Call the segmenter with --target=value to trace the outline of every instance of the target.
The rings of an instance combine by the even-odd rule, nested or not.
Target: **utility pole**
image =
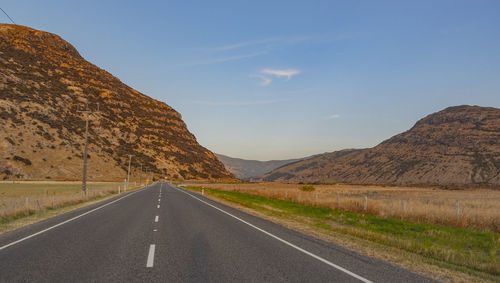
[[[140,169],[141,167],[140,172],[139,181],[139,185],[142,185],[142,168],[143,164],[141,162],[140,164]]]
[[[83,157],[83,169],[82,186],[82,190],[86,198],[87,196],[87,189],[86,185],[87,179],[87,166],[88,146],[88,136],[89,118],[89,114],[95,113],[99,112],[99,104],[97,104],[97,111],[92,112],[92,111],[88,109],[88,99],[87,97],[86,110],[79,110],[76,112],[84,113],[86,118],[85,135],[85,141]]]
[[[163,168],[164,172],[164,174],[165,174],[163,179],[166,179],[167,177],[167,171],[168,163],[166,161],[159,159],[157,160],[161,162],[165,165],[165,168]]]
[[[87,197],[87,189],[86,185],[87,173],[87,166],[88,146],[88,126],[89,122],[88,119],[89,115],[89,111],[85,111],[86,120],[85,135],[84,155],[83,158],[83,175],[82,186],[82,190],[84,193],[85,197]]]
[[[131,163],[131,159],[133,155],[129,155],[129,162],[128,166],[127,181],[127,190],[129,187],[130,171]]]

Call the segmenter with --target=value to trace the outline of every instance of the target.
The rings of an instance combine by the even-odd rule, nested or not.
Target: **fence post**
[[[460,207],[459,200],[457,200],[456,203],[456,216],[457,220],[459,220],[460,212]]]
[[[368,200],[366,195],[364,196],[363,205],[364,211],[368,210],[367,209],[367,200]]]
[[[317,204],[318,198],[318,193],[316,192],[314,192],[314,200],[315,204]]]
[[[288,198],[288,191],[285,191],[285,200],[289,199]]]
[[[26,212],[29,212],[29,200],[27,196],[25,199],[25,206]]]
[[[336,197],[336,208],[339,209],[340,208],[339,199],[339,195],[337,192]]]
[[[202,191],[202,195],[204,195],[204,189],[203,187],[201,193]]]
[[[401,200],[402,208],[403,213],[405,214],[406,212],[406,200],[402,199],[404,200]]]
[[[298,201],[300,204],[301,198],[301,193],[299,190],[298,195]]]
[[[121,192],[121,188],[119,184],[118,189],[118,194],[122,193]]]
[[[54,210],[55,206],[55,192],[53,192],[52,201],[52,207]]]

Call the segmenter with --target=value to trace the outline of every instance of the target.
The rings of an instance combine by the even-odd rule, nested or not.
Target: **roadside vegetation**
[[[484,188],[454,189],[442,189],[435,187],[411,187],[389,186],[352,185],[341,184],[329,185],[311,185],[272,183],[250,183],[248,184],[199,184],[205,187],[227,191],[242,192],[272,198],[296,202],[308,205],[325,207],[374,215],[378,215],[383,217],[421,223],[428,223],[500,233],[500,190],[496,190]]]
[[[311,185],[305,185],[307,186],[303,186],[299,188],[300,190],[308,192],[311,192],[315,190],[315,187]]]
[[[77,182],[4,182],[0,184],[0,234],[35,222],[68,211],[72,208],[78,208],[113,195],[118,193],[118,188],[120,185],[123,193],[123,183],[101,182],[93,182],[87,183],[87,197],[82,192],[81,187],[81,183]],[[136,186],[129,189],[139,188]]]
[[[418,223],[400,219],[383,217],[378,215],[322,206],[317,206],[311,203],[305,204],[293,201],[267,197],[241,192],[211,189],[204,186],[204,193],[210,197],[231,203],[281,219],[296,221],[308,226],[321,233],[339,233],[392,248],[418,255],[433,264],[443,268],[460,271],[482,280],[500,281],[500,234],[489,231],[482,231],[425,223]],[[191,186],[186,188],[197,191],[202,191],[200,186]]]

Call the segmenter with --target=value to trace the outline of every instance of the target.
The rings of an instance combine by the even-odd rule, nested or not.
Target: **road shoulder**
[[[252,208],[205,193],[204,197],[249,214],[278,224],[295,231],[329,242],[340,245],[360,254],[379,259],[391,264],[436,280],[448,282],[484,282],[488,280],[488,276],[479,276],[458,270],[441,262],[416,254],[348,235],[334,231],[328,231],[316,227],[311,219],[304,217],[289,217],[277,216],[273,213],[272,208],[266,209],[258,209]],[[201,195],[200,191],[190,190],[188,191]],[[489,281],[495,282],[494,278]]]

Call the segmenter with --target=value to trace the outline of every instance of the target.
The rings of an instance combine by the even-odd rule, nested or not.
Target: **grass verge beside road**
[[[20,182],[18,183],[0,183],[0,234],[8,232],[37,222],[64,213],[99,202],[112,197],[118,193],[118,187],[121,183],[100,182],[90,183],[87,184],[88,193],[86,197],[81,193],[81,183],[77,182]],[[130,190],[141,188],[141,186],[133,186]]]
[[[236,205],[269,217],[274,221],[311,233],[338,243],[338,235],[344,236],[342,244],[349,242],[347,246],[370,255],[375,255],[380,258],[401,264],[405,267],[431,276],[437,279],[447,281],[500,281],[500,233],[477,231],[454,227],[450,227],[433,224],[418,223],[335,209],[302,204],[290,201],[276,199],[244,193],[218,190],[205,188],[205,195],[218,200],[222,200],[226,203]],[[200,191],[202,187],[185,187],[191,190]],[[410,258],[410,262],[404,263]]]

